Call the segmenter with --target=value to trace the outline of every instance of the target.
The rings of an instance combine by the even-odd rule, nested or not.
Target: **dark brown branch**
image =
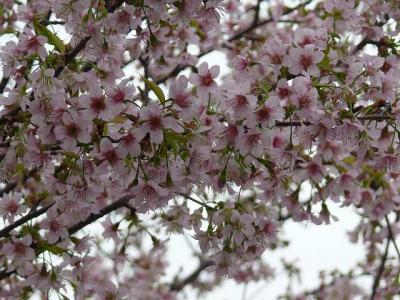
[[[211,266],[215,264],[212,260],[206,260],[201,262],[197,269],[195,270],[185,278],[171,285],[171,290],[177,292],[182,290],[185,286],[190,284],[197,280],[202,271],[204,271],[206,268]]]
[[[383,273],[386,261],[388,256],[388,252],[390,240],[390,238],[388,235],[387,242],[385,248],[378,271],[375,276],[373,284],[372,291],[371,295],[370,300],[375,300],[376,293],[378,288],[379,288],[379,284]]]
[[[71,235],[75,233],[83,228],[99,219],[108,214],[116,210],[125,206],[129,201],[132,197],[131,195],[127,195],[114,202],[100,210],[100,212],[96,214],[91,214],[88,218],[69,227],[68,230],[69,235]],[[0,281],[10,276],[15,273],[16,273],[16,270],[12,270],[10,271],[6,271],[0,272]],[[38,245],[34,244],[33,243],[32,248],[34,248]],[[58,243],[62,241],[63,240],[59,240]],[[45,208],[41,209],[44,210]]]
[[[11,182],[7,184],[6,185],[3,189],[0,190],[0,197],[1,197],[5,194],[10,192],[11,191],[16,187],[18,183],[16,182]],[[35,168],[31,170],[25,175],[24,176],[22,180],[23,183],[29,178],[33,176],[37,171],[37,169]]]
[[[7,278],[13,274],[16,273],[16,270],[12,270],[10,271],[6,271],[0,272],[0,281],[6,278]]]
[[[397,255],[400,261],[400,251],[397,245],[394,234],[393,235],[393,230],[392,230],[390,222],[388,216],[385,216],[385,220],[387,225],[388,233],[389,237],[393,244],[395,248]]]
[[[10,144],[9,142],[0,142],[0,148],[7,148],[11,145]]]
[[[310,122],[306,121],[275,121],[275,126],[280,127],[285,127],[296,126],[294,127],[301,126],[310,126],[314,125]],[[362,121],[365,120],[376,121],[393,120],[394,117],[390,115],[385,115],[387,116],[381,115],[369,115],[365,116],[358,116],[355,118]]]
[[[92,37],[88,36],[81,40],[70,52],[65,55],[64,60],[64,64],[60,66],[55,70],[55,75],[53,76],[57,77],[59,76],[66,66],[68,66],[79,52],[85,48],[86,44],[90,39]]]
[[[2,94],[9,81],[9,77],[3,77],[0,83],[0,94]]]
[[[272,18],[268,19],[258,22],[254,23],[253,21],[252,25],[242,31],[239,32],[226,40],[229,42],[239,39],[242,37],[246,34],[252,31],[257,28],[267,24],[271,22],[277,22],[280,20],[274,20]],[[190,66],[184,65],[178,65],[167,75],[155,81],[158,84],[165,83],[168,78],[178,75],[181,71],[185,70],[185,69]],[[302,7],[307,5],[313,1],[311,0],[307,0],[307,1],[296,6],[292,8],[289,8],[282,14],[285,15],[289,14]],[[205,55],[210,53],[217,49],[211,49],[206,51],[199,54],[198,57],[199,58]],[[230,48],[231,47],[226,44],[221,45],[226,48]]]
[[[54,205],[54,203],[51,204],[31,212],[24,216],[19,219],[12,224],[7,226],[1,230],[0,231],[0,237],[5,237],[14,229],[37,217],[47,212],[48,209]]]
[[[71,235],[75,233],[81,229],[101,218],[106,215],[116,210],[125,206],[129,201],[132,197],[131,195],[127,195],[114,202],[100,210],[100,212],[96,214],[90,214],[90,216],[86,219],[68,228],[68,232],[70,236]]]
[[[258,23],[260,15],[260,11],[261,3],[263,0],[258,0],[256,6],[254,8],[254,17],[252,25],[254,26],[255,25]]]
[[[263,26],[267,24],[279,20],[274,20],[273,18],[269,18],[260,22],[254,23],[246,29],[239,32],[228,39],[229,42],[239,39],[248,33],[259,27]],[[283,15],[287,15],[299,9],[300,8],[305,6],[311,3],[314,0],[308,0],[303,3],[301,3],[294,7],[290,8],[289,8],[285,11],[284,11]]]
[[[301,122],[303,121],[276,121],[275,124],[275,126],[280,127],[300,126],[304,125],[305,126],[309,126],[313,125],[313,124],[307,121]]]
[[[0,190],[0,197],[4,196],[3,195],[8,193],[14,189],[17,185],[17,183],[15,182],[11,182],[7,184],[6,185],[3,189]]]

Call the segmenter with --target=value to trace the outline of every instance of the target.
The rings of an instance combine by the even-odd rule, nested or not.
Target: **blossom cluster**
[[[390,231],[390,240],[396,245],[388,217],[398,213],[400,206],[400,131],[400,110],[398,105],[400,86],[399,27],[400,11],[397,1],[372,0],[366,1],[307,1],[295,7],[287,7],[278,0],[269,6],[268,16],[262,16],[263,1],[249,4],[234,0],[69,1],[32,0],[23,3],[1,2],[0,31],[10,38],[0,50],[3,76],[0,85],[0,181],[4,183],[0,193],[0,212],[4,226],[0,231],[0,297],[16,298],[32,296],[32,286],[44,295],[50,292],[63,296],[70,287],[77,299],[119,297],[133,299],[175,299],[182,285],[162,282],[166,267],[163,255],[164,246],[150,229],[190,235],[198,242],[201,253],[210,262],[205,268],[219,276],[227,275],[242,281],[252,278],[272,276],[268,268],[252,268],[264,252],[279,246],[281,222],[288,220],[326,224],[338,219],[328,209],[333,201],[354,209],[363,217],[354,236],[362,235],[371,260],[361,266],[365,272],[378,275],[378,283],[373,292],[388,297],[399,292],[397,285],[379,291],[379,246]],[[129,277],[110,269],[95,240],[99,237],[113,245],[111,257],[121,269],[131,267],[135,271]],[[228,71],[221,75],[221,66],[203,60],[203,56],[214,51],[224,51],[229,62]],[[335,286],[347,286],[349,297],[360,292],[350,278],[336,278],[325,294],[335,293]],[[134,228],[148,234],[154,245],[148,254],[131,234]],[[78,235],[81,230],[103,217],[102,234]],[[133,266],[128,249],[138,256]],[[211,200],[211,192],[221,196]],[[385,281],[397,276],[393,271]],[[93,264],[102,271],[93,272]]]

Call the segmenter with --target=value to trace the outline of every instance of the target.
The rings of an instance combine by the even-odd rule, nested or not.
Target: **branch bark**
[[[16,221],[12,224],[0,230],[0,238],[5,237],[14,229],[39,216],[47,212],[48,209],[54,205],[54,203],[51,204],[36,210],[29,213],[23,217],[22,217]]]
[[[230,42],[240,39],[241,37],[257,28],[267,24],[275,21],[277,22],[280,20],[275,20],[271,18],[264,20],[259,22],[257,16],[257,22],[253,22],[249,27],[241,31],[229,38],[228,39],[227,41]],[[179,65],[173,69],[168,75],[155,81],[158,84],[164,83],[166,82],[168,78],[178,75],[181,71],[185,70],[185,69],[190,66],[186,66],[188,65],[182,66]],[[307,5],[311,3],[314,0],[307,0],[307,1],[296,6],[292,8],[288,8],[283,14],[284,15],[290,14],[298,9]],[[216,50],[217,49],[213,49],[200,53],[197,58],[200,58],[207,54],[211,53],[211,52]],[[223,44],[222,47],[229,48],[230,48],[227,44]]]
[[[9,77],[3,77],[0,83],[0,94],[2,94],[9,81]]]
[[[88,218],[68,228],[68,232],[70,236],[86,226],[92,223],[106,215],[118,209],[123,207],[132,199],[132,195],[127,195],[114,202],[100,210],[100,212],[96,214],[90,214]]]
[[[176,292],[180,291],[186,286],[193,283],[193,282],[197,280],[202,271],[204,271],[206,268],[215,264],[214,261],[210,260],[206,260],[201,262],[197,269],[195,270],[185,278],[182,280],[175,283],[171,285],[171,290]]]
[[[314,125],[311,122],[307,121],[276,121],[274,126],[281,127],[300,126],[310,126]],[[372,121],[376,121],[393,120],[395,116],[389,115],[369,115],[365,116],[360,116],[354,117],[357,119],[363,121],[368,121],[366,120]]]
[[[91,214],[88,218],[69,227],[68,230],[69,235],[73,234],[102,217],[116,210],[125,206],[132,197],[131,195],[127,195],[112,203],[100,210],[100,212],[96,214]],[[0,281],[10,276],[16,272],[16,270],[6,271],[0,272]],[[36,244],[32,244],[32,248],[36,248]],[[40,210],[43,215],[45,208]],[[63,240],[59,240],[57,243],[61,242]],[[45,210],[46,210],[51,207],[49,207]]]
[[[379,287],[380,282],[384,269],[386,261],[388,256],[388,252],[390,240],[390,237],[388,236],[384,252],[383,256],[382,256],[380,265],[378,271],[375,276],[373,284],[371,296],[370,300],[376,300],[375,296]]]
[[[239,39],[245,35],[246,34],[254,30],[259,27],[263,26],[267,24],[279,20],[274,20],[273,18],[269,18],[269,19],[254,23],[246,29],[241,31],[230,38],[227,40],[230,42]],[[283,14],[283,15],[287,15],[299,9],[300,8],[305,6],[311,3],[314,0],[308,0],[303,3],[301,3],[294,7],[290,8],[287,9]]]
[[[55,71],[54,77],[58,77],[62,72],[72,61],[85,47],[87,43],[91,38],[90,36],[84,38],[70,51],[64,56],[64,64],[58,67]],[[106,8],[109,14],[113,12],[120,6],[124,3],[124,0],[111,0],[106,2]],[[4,89],[8,82],[8,78],[3,78],[0,84],[0,95]],[[16,107],[16,113],[14,108],[9,114],[15,114],[20,111],[20,107]],[[7,119],[7,115],[0,118],[0,123],[6,119]],[[4,86],[2,89],[2,84]],[[30,95],[33,97],[33,94]]]

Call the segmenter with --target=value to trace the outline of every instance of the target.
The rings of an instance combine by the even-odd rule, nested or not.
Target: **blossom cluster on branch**
[[[0,85],[0,212],[3,222],[0,232],[0,299],[26,299],[38,292],[43,298],[72,295],[77,299],[183,299],[182,289],[190,284],[202,294],[210,290],[228,276],[240,282],[270,279],[275,272],[260,259],[264,252],[277,251],[286,245],[280,234],[281,225],[288,220],[322,225],[338,219],[329,211],[333,201],[357,212],[361,222],[350,234],[352,242],[363,241],[367,257],[348,274],[333,273],[329,281],[323,280],[319,288],[296,295],[287,290],[287,299],[305,299],[314,295],[322,299],[389,298],[400,293],[398,260],[400,256],[396,243],[400,213],[400,110],[398,105],[400,80],[400,7],[397,0],[308,0],[288,7],[283,1],[195,0],[43,0],[15,1],[3,0],[0,4],[0,32],[7,40],[0,50],[2,77]],[[164,277],[168,263],[165,258],[170,234],[190,234],[198,243],[199,269],[187,277],[168,282]],[[217,51],[225,53],[230,69],[221,76],[221,66],[207,61],[207,55]],[[367,292],[358,286],[356,272],[372,278],[371,291]],[[203,270],[209,275],[208,281],[198,277]],[[87,230],[97,223],[101,229]]]

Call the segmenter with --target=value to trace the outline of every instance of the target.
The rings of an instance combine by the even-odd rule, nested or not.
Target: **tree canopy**
[[[359,221],[349,236],[352,243],[361,242],[365,248],[365,260],[356,262],[349,273],[332,272],[312,289],[298,294],[288,287],[281,299],[391,299],[400,293],[400,252],[396,243],[399,232],[400,204],[400,111],[398,103],[400,96],[400,5],[398,0],[311,0],[296,2],[257,0],[32,0],[20,1],[2,0],[0,4],[1,63],[0,108],[0,299],[30,299],[36,295],[44,299],[187,299],[184,289],[189,286],[199,294],[206,294],[229,277],[241,282],[273,279],[274,271],[262,258],[287,246],[280,229],[288,221],[325,225],[340,219],[330,213],[333,202],[354,212]],[[199,267],[185,277],[178,274],[172,282],[165,279],[170,235],[184,235],[196,241],[194,252],[199,257]],[[211,62],[212,53],[224,53],[229,66]],[[300,272],[294,265],[284,264],[289,279]],[[359,278],[369,277],[370,287],[360,285]]]

